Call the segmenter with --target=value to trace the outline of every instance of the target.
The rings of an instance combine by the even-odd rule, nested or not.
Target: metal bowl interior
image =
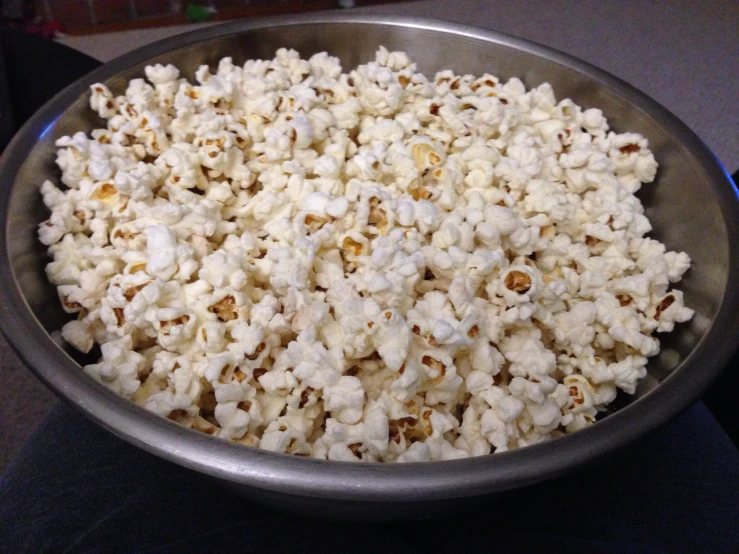
[[[0,325],[11,344],[35,374],[60,396],[117,435],[160,456],[215,478],[218,482],[271,503],[328,514],[394,517],[444,512],[452,499],[463,502],[557,476],[609,453],[672,419],[703,392],[731,353],[738,326],[733,315],[739,305],[738,293],[726,286],[739,277],[739,206],[736,191],[721,166],[698,138],[668,111],[625,83],[585,63],[533,43],[474,28],[424,20],[319,14],[311,17],[281,18],[233,23],[192,32],[139,49],[100,68],[64,90],[37,113],[16,136],[0,161],[0,276]],[[36,236],[36,226],[47,217],[38,189],[45,179],[58,179],[54,142],[61,136],[101,126],[102,122],[87,106],[87,88],[93,82],[104,82],[116,93],[122,93],[128,80],[143,76],[143,66],[152,63],[173,63],[189,78],[201,64],[215,65],[223,56],[231,56],[237,64],[253,58],[271,58],[278,47],[292,47],[305,56],[324,50],[339,57],[345,69],[369,61],[379,45],[408,52],[427,76],[447,67],[458,73],[491,73],[503,78],[520,77],[528,88],[549,81],[558,99],[569,97],[581,106],[601,108],[616,131],[636,131],[647,137],[660,165],[657,181],[638,193],[654,228],[653,235],[671,249],[687,251],[695,263],[679,286],[685,293],[685,303],[697,311],[693,320],[662,340],[662,352],[649,363],[649,376],[623,408],[579,433],[514,452],[460,461],[401,465],[353,465],[279,455],[222,441],[180,427],[119,398],[85,375],[56,332],[67,318],[43,272],[48,259]]]

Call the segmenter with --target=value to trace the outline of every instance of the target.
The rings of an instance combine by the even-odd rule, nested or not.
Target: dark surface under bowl
[[[229,489],[275,505],[314,514],[385,519],[445,513],[486,496],[555,477],[608,454],[674,418],[706,389],[733,351],[739,293],[726,286],[739,276],[737,249],[739,210],[735,188],[716,159],[696,136],[664,108],[621,81],[589,65],[542,46],[489,31],[434,21],[321,14],[313,17],[285,18],[240,22],[200,30],[141,48],[100,68],[61,92],[32,118],[15,137],[0,160],[0,278],[0,326],[22,359],[55,393],[128,442],[211,477]],[[190,78],[201,63],[215,65],[221,57],[232,56],[237,64],[251,58],[271,58],[278,47],[295,47],[304,57],[323,50],[340,57],[345,68],[369,61],[379,45],[407,51],[426,75],[448,68],[458,73],[492,73],[504,79],[517,76],[529,87],[550,81],[558,99],[569,97],[581,106],[601,108],[616,131],[635,131],[647,137],[660,166],[657,181],[639,192],[655,230],[652,235],[672,249],[687,251],[694,264],[680,284],[686,304],[697,311],[693,320],[662,339],[662,352],[649,363],[649,375],[622,409],[579,433],[513,452],[458,461],[417,464],[346,464],[287,456],[236,445],[194,432],[158,417],[113,394],[84,374],[56,332],[67,319],[43,270],[48,259],[36,236],[36,226],[48,216],[37,189],[46,178],[58,180],[54,141],[61,136],[102,126],[102,122],[87,106],[87,88],[93,82],[103,82],[120,95],[129,79],[143,76],[143,66],[152,63],[174,63]]]

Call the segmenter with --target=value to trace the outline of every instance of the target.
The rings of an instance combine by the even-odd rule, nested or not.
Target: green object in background
[[[185,14],[186,18],[189,22],[203,22],[207,21],[211,19],[213,14],[209,8],[203,6],[191,4],[187,6]]]

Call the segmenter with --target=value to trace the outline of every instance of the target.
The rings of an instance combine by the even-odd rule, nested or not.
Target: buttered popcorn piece
[[[304,61],[294,50],[280,49],[272,60],[249,60],[239,67],[226,57],[215,67],[201,66],[190,83],[173,65],[152,65],[120,91],[96,83],[90,89],[90,107],[104,122],[103,128],[58,139],[56,160],[65,188],[46,180],[40,190],[51,215],[38,228],[52,260],[46,270],[65,311],[75,317],[60,332],[69,345],[87,354],[100,344],[102,358],[83,370],[105,386],[164,417],[207,434],[277,452],[348,462],[412,462],[456,459],[521,448],[592,424],[619,392],[633,394],[660,342],[655,334],[670,331],[693,316],[680,290],[670,289],[690,267],[690,258],[644,235],[652,229],[635,192],[656,176],[657,163],[644,136],[614,132],[600,110],[558,100],[548,83],[527,91],[521,80],[438,72],[432,79],[420,74],[407,54],[379,48],[375,60],[344,73],[338,59],[321,52]]]

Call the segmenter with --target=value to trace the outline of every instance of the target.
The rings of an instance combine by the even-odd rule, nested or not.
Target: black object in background
[[[7,20],[22,20],[27,12],[26,0],[0,0],[0,17]]]
[[[100,65],[99,61],[58,43],[16,30],[2,29],[0,33],[0,152],[6,145],[8,140],[33,113],[60,90]],[[739,448],[739,405],[734,402],[739,396],[739,353],[730,363],[716,382],[707,393],[703,400],[716,418]],[[739,171],[733,175],[734,180],[739,186]],[[6,74],[2,76],[3,56],[4,56]],[[737,341],[739,337],[727,337],[726,340]],[[2,80],[6,75],[9,88]],[[5,135],[10,128],[10,135]]]
[[[0,29],[0,57],[5,63],[0,62],[0,73],[4,64],[4,75],[0,77],[0,146],[0,150],[4,149],[12,136],[41,106],[62,89],[85,74],[100,66],[101,62],[77,51],[49,40],[14,29]],[[10,124],[10,134],[6,136],[6,115]]]
[[[739,397],[739,353],[737,353],[725,368],[720,376],[703,397],[704,402],[739,449],[739,405],[737,401]],[[732,178],[736,186],[739,187],[739,170],[733,174]],[[739,337],[725,337],[725,340],[735,343],[739,341]],[[739,313],[734,315],[739,318]]]
[[[3,49],[0,41],[0,152],[2,152],[17,129],[16,129],[12,112],[10,95]]]

